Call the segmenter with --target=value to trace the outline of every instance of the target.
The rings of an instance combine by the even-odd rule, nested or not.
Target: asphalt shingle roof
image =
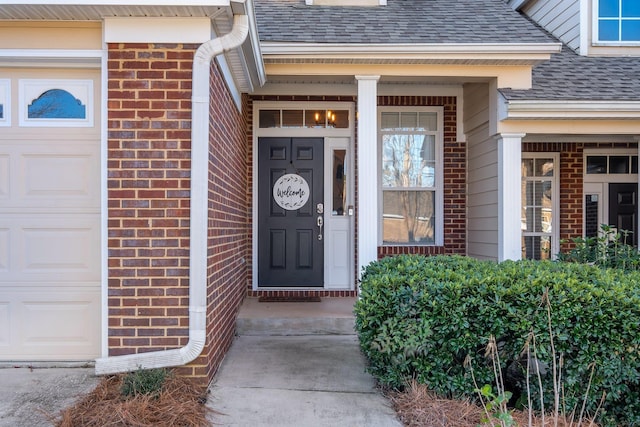
[[[512,100],[559,100],[574,101],[591,100],[614,101],[640,101],[640,57],[589,57],[581,56],[565,46],[560,54],[554,54],[549,62],[542,63],[534,68],[532,90],[500,90],[506,98]]]
[[[304,0],[255,0],[258,29],[262,42],[339,43],[389,43],[393,44],[412,43],[547,43],[555,41],[537,27],[512,9],[502,0],[389,0],[386,6],[364,7],[306,6]]]

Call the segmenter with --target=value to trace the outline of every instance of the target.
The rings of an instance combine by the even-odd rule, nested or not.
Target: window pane
[[[619,17],[619,0],[599,0],[599,17]],[[635,1],[637,0],[630,0]]]
[[[598,201],[599,197],[596,193],[592,195],[585,195],[585,237],[597,237],[598,235],[599,224],[598,223]]]
[[[349,110],[338,110],[332,112],[332,119],[331,123],[335,129],[347,129],[349,126]]]
[[[632,174],[637,174],[638,172],[638,156],[632,156],[632,160],[631,171]]]
[[[259,117],[259,128],[276,128],[280,127],[280,110],[260,110]]]
[[[617,20],[609,21],[611,20],[599,20],[599,28],[598,39],[601,41],[619,41],[619,21]]]
[[[413,130],[417,128],[418,127],[417,123],[417,119],[418,117],[417,113],[401,113],[401,128],[409,130]]]
[[[522,241],[522,259],[528,259],[541,260],[550,259],[552,255],[551,252],[551,241],[549,236],[523,236]]]
[[[419,129],[422,130],[433,131],[437,131],[437,113],[419,113]]]
[[[347,214],[346,209],[347,184],[346,167],[346,150],[341,149],[333,151],[332,180],[333,180],[332,193],[332,215],[337,216],[343,216]]]
[[[622,20],[621,27],[622,32],[621,39],[623,41],[640,41],[640,20]]]
[[[310,128],[317,127],[325,127],[325,110],[305,110],[305,123],[306,127]]]
[[[384,187],[433,187],[435,183],[435,137],[422,135],[383,135],[382,160],[382,182]]]
[[[607,156],[587,156],[587,164],[586,168],[587,170],[587,174],[607,174]]]
[[[523,159],[522,162],[522,176],[524,177],[528,177],[533,176],[533,159]]]
[[[545,177],[549,177],[553,176],[553,171],[554,167],[552,159],[535,159],[535,176]]]
[[[393,130],[399,128],[399,123],[400,118],[399,113],[395,112],[383,112],[381,115],[381,126],[382,130]]]
[[[303,126],[303,110],[282,110],[282,126],[290,128],[299,128]]]
[[[637,0],[622,0],[622,17],[640,17],[640,2]]]
[[[383,191],[383,240],[385,244],[433,244],[435,240],[435,193],[430,191]]]
[[[609,174],[629,174],[629,156],[609,156]]]

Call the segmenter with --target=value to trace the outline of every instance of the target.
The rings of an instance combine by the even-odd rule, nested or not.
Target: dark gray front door
[[[637,195],[638,185],[634,183],[609,183],[609,221],[610,225],[617,227],[619,231],[626,230],[633,233],[627,239],[626,243],[636,245],[638,244],[637,227],[637,216],[638,212],[637,199]]]
[[[323,218],[323,138],[260,138],[258,144],[258,280],[259,287],[323,287],[323,242],[321,229],[318,225],[318,217]],[[305,182],[309,189],[308,200],[301,206],[281,206],[274,195],[274,187],[280,178],[289,174],[294,175],[294,179]],[[285,185],[278,185],[276,192],[298,195],[301,192],[298,187],[291,189]]]

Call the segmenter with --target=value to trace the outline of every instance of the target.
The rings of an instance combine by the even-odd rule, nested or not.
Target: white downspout
[[[209,137],[210,67],[212,59],[217,55],[238,47],[246,40],[249,30],[249,20],[246,14],[234,15],[234,24],[231,32],[222,37],[210,40],[202,44],[195,53],[192,75],[192,104],[190,218],[189,320],[189,340],[186,346],[176,349],[102,358],[96,359],[95,370],[97,375],[111,374],[144,369],[179,366],[189,363],[200,355],[204,347],[206,339],[206,318],[208,226],[208,155]]]

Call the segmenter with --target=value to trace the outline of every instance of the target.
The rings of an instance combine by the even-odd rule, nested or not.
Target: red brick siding
[[[444,110],[444,148],[443,152],[444,194],[444,247],[428,246],[384,246],[378,247],[378,257],[402,254],[421,254],[425,255],[444,254],[466,254],[466,143],[457,141],[457,97],[403,96],[395,97],[378,97],[378,106],[442,106]]]
[[[109,256],[109,355],[149,352],[184,346],[188,341],[189,248],[191,115],[191,77],[192,59],[197,45],[115,44],[109,46],[108,77],[109,96],[108,139]],[[207,339],[204,351],[195,361],[179,369],[180,374],[200,377],[204,383],[211,380],[231,342],[236,315],[247,285],[248,227],[245,120],[233,102],[217,67],[213,66],[211,80],[209,183],[209,218],[207,302]]]
[[[248,150],[246,142],[246,123],[244,115],[239,111],[230,95],[218,67],[213,65],[211,76],[211,93],[209,139],[209,212],[207,314],[207,342],[202,358],[207,370],[206,375],[208,380],[212,379],[230,346],[234,336],[236,316],[246,292],[250,254],[250,242],[247,238],[250,228],[250,209],[247,199],[248,177],[246,173],[247,168]],[[242,111],[248,111],[247,96],[243,100]]]
[[[561,244],[560,250],[565,251],[574,246],[570,239],[583,236],[583,197],[584,149],[616,149],[633,148],[637,150],[637,144],[589,143],[538,143],[524,142],[522,146],[522,152],[540,152],[559,153],[560,157],[560,181],[559,185],[560,189],[559,198],[560,202],[559,225]]]
[[[190,161],[191,61],[195,47],[179,45],[109,44],[108,51],[108,290],[109,356],[140,353],[184,346],[188,340],[189,194]]]

